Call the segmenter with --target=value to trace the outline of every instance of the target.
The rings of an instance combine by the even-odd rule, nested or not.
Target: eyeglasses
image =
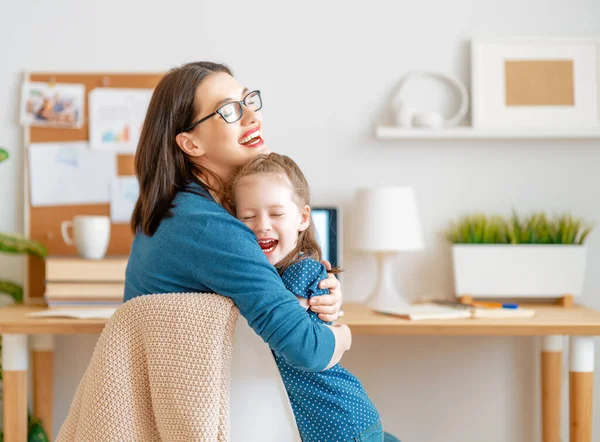
[[[183,130],[183,132],[188,132],[201,123],[219,114],[227,123],[233,123],[241,119],[243,115],[243,110],[242,105],[255,112],[262,108],[262,102],[261,95],[259,90],[249,92],[242,101],[231,101],[218,108],[215,112],[195,122]]]

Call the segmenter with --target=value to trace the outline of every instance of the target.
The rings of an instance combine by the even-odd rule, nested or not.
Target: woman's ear
[[[305,205],[301,212],[301,222],[298,231],[301,232],[305,231],[310,225],[311,217],[311,208],[307,205]]]
[[[202,157],[205,153],[201,147],[195,142],[190,134],[183,132],[176,135],[176,141],[178,145],[184,152],[190,156],[195,157]]]

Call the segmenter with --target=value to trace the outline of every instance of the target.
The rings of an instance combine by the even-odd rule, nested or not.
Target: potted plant
[[[18,235],[0,233],[0,252],[35,255],[43,258],[47,255],[47,251],[44,245],[36,241],[30,240]],[[28,442],[48,442],[48,438],[42,426],[41,422],[28,413]],[[23,303],[23,290],[22,286],[14,282],[4,280],[0,278],[0,293],[4,293],[10,296],[15,303]],[[9,158],[8,152],[4,149],[0,147],[0,163]],[[0,362],[0,382],[2,379],[2,368]],[[0,441],[4,440],[3,432],[0,432]],[[0,353],[2,348],[0,340]]]
[[[551,218],[541,211],[522,218],[514,212],[509,218],[495,215],[476,214],[465,216],[452,223],[446,234],[447,239],[453,244],[452,249],[456,296],[491,297],[563,298],[582,294],[587,249],[584,242],[593,227],[566,213]]]

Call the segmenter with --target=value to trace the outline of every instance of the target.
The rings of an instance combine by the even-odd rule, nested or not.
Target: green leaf
[[[9,158],[9,155],[7,150],[3,148],[0,148],[0,163],[4,161]]]
[[[22,286],[12,282],[4,280],[0,280],[0,293],[5,293],[11,296],[16,303],[23,303],[23,290]]]
[[[42,258],[46,257],[48,253],[46,247],[40,242],[28,239],[22,236],[14,234],[10,235],[11,234],[0,233],[0,252],[11,253],[16,253],[20,254],[24,253],[37,256]]]
[[[578,243],[579,244],[583,244],[588,235],[591,231],[594,228],[591,226],[587,226],[582,232],[579,238]]]
[[[28,409],[28,442],[49,442],[47,435],[44,430],[40,419],[33,416]]]
[[[43,428],[40,420],[32,417],[29,423],[28,434],[28,442],[48,442],[48,438]]]
[[[461,223],[462,226],[460,230],[461,234],[462,242],[465,243],[469,243],[470,233],[469,235],[470,229],[470,223],[466,221],[465,221]]]
[[[522,242],[522,230],[520,221],[518,216],[516,212],[514,210],[512,215],[511,222],[511,230],[513,234],[511,243],[518,243]]]

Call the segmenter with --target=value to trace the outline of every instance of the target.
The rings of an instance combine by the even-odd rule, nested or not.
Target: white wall
[[[372,136],[373,123],[402,74],[411,69],[430,69],[451,73],[469,82],[469,39],[476,35],[597,36],[600,32],[600,3],[594,0],[495,0],[326,2],[314,0],[296,2],[172,0],[168,2],[55,0],[50,2],[0,0],[0,144],[9,147],[14,159],[3,165],[0,174],[0,231],[22,231],[22,136],[17,121],[19,87],[23,70],[106,71],[162,71],[186,61],[208,59],[230,63],[242,84],[262,89],[265,102],[265,135],[272,149],[295,157],[306,172],[318,202],[335,202],[344,205],[346,220],[351,218],[350,205],[357,185],[408,184],[415,186],[428,249],[421,254],[401,257],[396,262],[398,284],[412,296],[430,294],[449,296],[452,290],[450,253],[440,234],[450,218],[470,210],[570,210],[575,214],[600,221],[600,150],[597,142],[514,141],[378,142]],[[386,337],[356,337],[344,364],[360,377],[383,415],[384,425],[405,441],[488,442],[529,442],[539,440],[539,416],[536,341],[532,338]],[[74,390],[93,350],[95,336],[58,338],[55,370],[55,429],[66,415]],[[363,300],[373,283],[374,260],[345,249],[344,291],[347,301]],[[589,239],[589,266],[582,301],[600,309],[600,274],[594,271],[600,262],[600,233],[596,230]],[[2,257],[0,263],[0,276],[21,277],[19,260]],[[594,414],[596,426],[600,425],[600,394],[596,394]],[[566,407],[562,435],[567,440]]]

